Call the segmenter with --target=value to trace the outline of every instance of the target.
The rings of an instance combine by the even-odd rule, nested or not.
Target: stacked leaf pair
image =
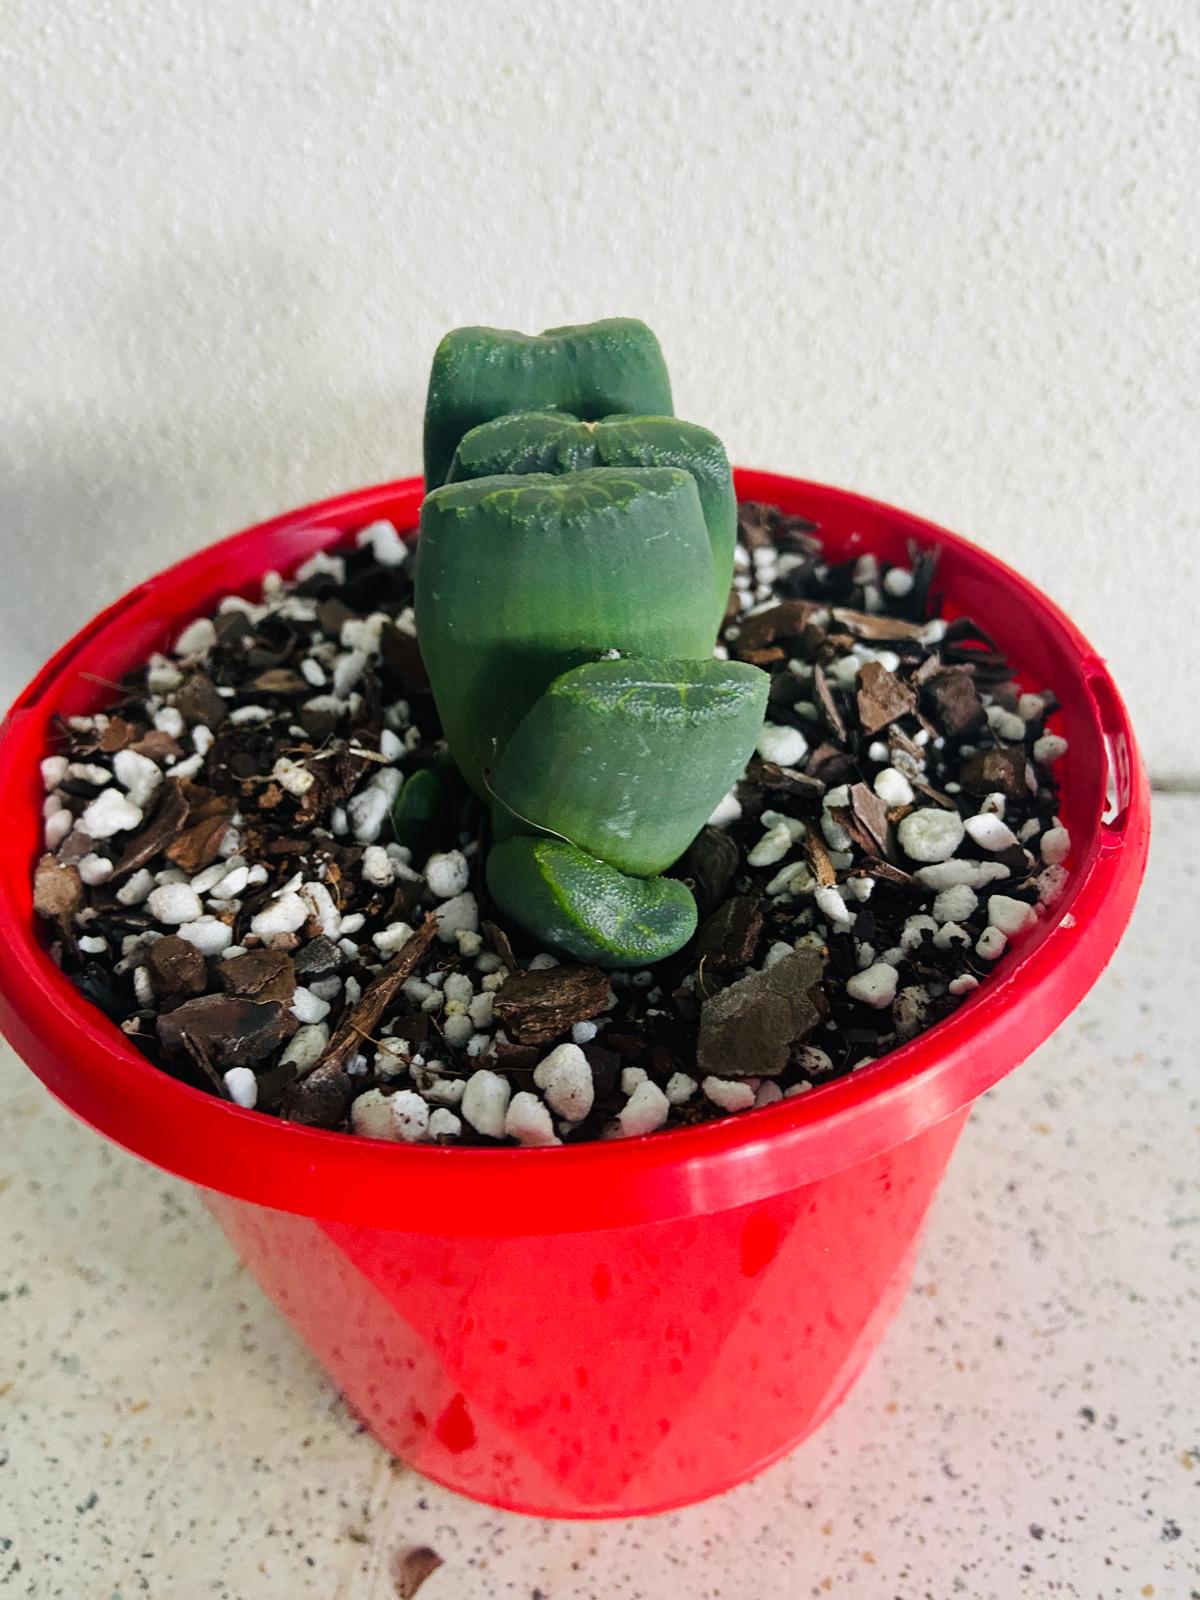
[[[685,883],[662,875],[677,861],[744,767],[763,721],[769,679],[756,667],[713,659],[713,648],[731,585],[737,507],[726,452],[713,433],[673,417],[670,385],[658,342],[646,325],[627,318],[529,335],[484,328],[461,328],[446,336],[433,359],[425,419],[425,477],[415,589],[419,643],[451,753],[468,782],[492,808],[495,840],[486,865],[489,889],[502,910],[550,947],[605,966],[643,966],[679,950],[696,928],[696,906]]]

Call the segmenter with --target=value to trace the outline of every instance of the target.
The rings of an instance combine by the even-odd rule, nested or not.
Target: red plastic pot
[[[34,1071],[69,1108],[123,1146],[196,1183],[238,1252],[384,1446],[442,1484],[505,1508],[562,1516],[630,1515],[688,1503],[745,1480],[813,1431],[845,1395],[875,1348],[906,1287],[925,1214],[973,1101],[1038,1046],[1092,986],[1125,929],[1143,872],[1149,831],[1148,789],[1127,715],[1102,661],[1052,602],[992,556],[923,520],[840,490],[757,472],[738,473],[738,494],[812,516],[836,555],[860,550],[904,560],[907,539],[938,546],[949,609],[983,619],[1031,687],[1054,687],[1071,752],[1062,766],[1062,813],[1074,840],[1068,893],[987,984],[949,1020],[853,1077],[760,1111],[646,1139],[561,1149],[467,1150],[374,1143],[288,1125],[190,1089],[155,1069],[67,982],[48,957],[32,913],[30,877],[42,830],[38,762],[47,749],[50,717],[98,709],[111,682],[230,591],[251,592],[269,567],[284,571],[377,516],[413,527],[422,491],[416,478],[352,494],[277,518],[211,547],[132,591],[65,645],[14,705],[0,735],[0,949],[0,1026]]]

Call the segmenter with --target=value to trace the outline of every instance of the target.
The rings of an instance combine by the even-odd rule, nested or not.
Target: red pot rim
[[[402,529],[414,527],[422,486],[416,477],[345,494],[277,517],[210,546],[129,592],[88,624],[53,657],[13,705],[0,732],[0,804],[10,824],[0,854],[0,1026],[37,1074],[67,1106],[124,1147],[203,1186],[282,1210],[380,1228],[505,1235],[609,1228],[725,1209],[806,1184],[889,1149],[970,1102],[1036,1048],[1083,997],[1108,960],[1126,925],[1143,875],[1149,835],[1149,788],[1127,713],[1101,658],[1054,603],[997,558],[938,526],[859,495],[784,476],[739,469],[737,494],[856,526],[843,547],[902,550],[905,537],[940,546],[943,565],[1010,600],[1055,662],[1055,686],[1072,720],[1070,767],[1108,775],[1112,814],[1102,818],[1101,788],[1074,819],[1069,888],[1053,912],[953,1016],[869,1067],[808,1094],[753,1112],[639,1139],[548,1149],[465,1149],[388,1144],[305,1128],[232,1106],[174,1079],[151,1064],[63,977],[40,940],[32,907],[31,868],[40,849],[39,762],[53,713],[101,707],[106,691],[81,677],[111,655],[131,666],[225,593],[241,590],[271,565],[288,569],[375,517],[388,516]]]

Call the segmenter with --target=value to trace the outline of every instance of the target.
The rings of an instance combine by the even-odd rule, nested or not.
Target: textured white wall
[[[661,333],[681,412],[716,427],[737,459],[851,485],[918,510],[998,549],[1064,604],[1116,666],[1158,778],[1200,777],[1198,579],[1197,151],[1200,147],[1200,19],[1194,0],[956,0],[732,4],[727,0],[455,0],[378,4],[365,0],[92,0],[66,6],[16,0],[3,24],[0,298],[6,356],[0,395],[1,689],[11,692],[71,629],[124,587],[210,538],[307,498],[416,469],[425,365],[441,331],[464,320],[531,328],[612,313],[641,314]]]

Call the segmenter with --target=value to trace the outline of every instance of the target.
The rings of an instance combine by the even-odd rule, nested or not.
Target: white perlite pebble
[[[49,793],[56,789],[63,781],[66,776],[69,763],[66,756],[52,756],[43,759],[40,765],[40,770],[45,791]]]
[[[454,1048],[465,1048],[475,1031],[475,1025],[465,1011],[446,1016],[442,1026],[443,1036],[447,1044]]]
[[[833,887],[818,887],[814,893],[814,899],[821,912],[835,925],[849,927],[855,918],[847,907],[839,891]]]
[[[594,1099],[594,1086],[591,1066],[580,1048],[575,1043],[564,1043],[557,1047],[538,1064],[533,1075],[535,1085],[543,1091],[547,1103],[557,1115],[571,1122],[582,1121],[591,1111]]]
[[[282,755],[276,761],[272,770],[272,776],[285,791],[296,797],[303,797],[313,786],[316,781],[316,775],[304,765]]]
[[[116,753],[113,764],[114,773],[118,781],[126,790],[130,801],[137,807],[144,809],[163,781],[163,772],[154,761],[130,749],[124,749]]]
[[[298,893],[287,891],[269,903],[252,918],[249,930],[260,938],[268,938],[273,935],[296,932],[304,925],[309,915],[309,907]]]
[[[675,1106],[682,1105],[695,1095],[699,1086],[696,1079],[681,1072],[675,1072],[666,1084],[665,1093],[670,1105]]]
[[[1060,826],[1048,829],[1040,840],[1040,853],[1043,861],[1048,865],[1058,865],[1065,861],[1070,851],[1070,835],[1066,828]]]
[[[360,680],[365,670],[368,658],[366,652],[360,649],[352,649],[340,657],[334,666],[333,693],[338,700],[346,700]]]
[[[147,904],[151,915],[162,924],[174,926],[195,921],[203,913],[203,905],[198,895],[186,884],[167,884],[157,888],[149,895]]]
[[[791,850],[795,842],[793,833],[786,823],[781,822],[769,830],[747,854],[747,863],[752,867],[762,867],[775,865]]]
[[[896,968],[886,963],[877,963],[855,974],[847,981],[846,988],[848,994],[854,999],[878,1009],[882,1009],[890,1004],[895,997],[899,975]]]
[[[439,941],[450,944],[456,943],[457,936],[460,931],[475,933],[479,931],[479,918],[477,902],[473,893],[465,892],[445,900],[436,908],[434,913],[437,923]]]
[[[742,807],[736,796],[735,792],[731,790],[718,803],[708,820],[708,825],[717,828],[724,828],[737,821],[742,815]]]
[[[476,1029],[485,1029],[492,1026],[495,998],[494,991],[485,991],[472,997],[467,1006],[467,1013]],[[576,1024],[573,1033],[580,1028],[591,1026],[594,1034],[594,1024]],[[588,1042],[586,1037],[582,1039],[575,1039],[577,1043]]]
[[[177,930],[179,937],[185,940],[206,957],[220,955],[229,949],[233,941],[232,929],[216,917],[207,915],[180,925]]]
[[[142,868],[133,874],[116,892],[116,898],[122,905],[131,906],[142,904],[155,887],[155,879],[148,869]]]
[[[1011,875],[1009,869],[1000,862],[982,862],[954,859],[920,868],[913,874],[923,886],[936,892],[962,885],[978,890],[990,882],[1006,880]]]
[[[833,1063],[828,1053],[814,1046],[809,1045],[802,1048],[797,1059],[799,1069],[809,1075],[818,1076],[829,1073],[832,1069]]]
[[[396,1138],[403,1142],[412,1143],[422,1142],[427,1139],[429,1132],[430,1110],[422,1096],[412,1090],[401,1090],[389,1098],[388,1106]]]
[[[309,1025],[321,1022],[329,1013],[330,1007],[329,1003],[321,999],[305,986],[297,986],[294,992],[291,1007],[292,1014],[302,1024]]]
[[[941,923],[966,921],[972,916],[978,906],[978,900],[974,891],[968,885],[960,884],[944,890],[936,896],[933,903],[932,914],[936,922]]]
[[[44,840],[46,849],[51,851],[56,849],[71,831],[73,823],[73,817],[69,810],[65,808],[51,814],[46,821],[44,829]]]
[[[473,995],[473,988],[470,978],[463,973],[451,972],[446,975],[442,985],[443,991],[448,1001],[458,1001],[464,1004],[469,1003]]]
[[[84,810],[80,819],[81,830],[94,840],[110,839],[117,833],[135,828],[143,821],[143,810],[115,787],[109,787],[101,792]]]
[[[222,862],[217,862],[194,875],[190,881],[190,886],[197,894],[202,896],[206,895],[216,887],[226,875],[226,864]]]
[[[364,850],[361,862],[361,874],[365,882],[383,888],[392,882],[394,871],[393,863],[383,846],[375,844],[367,846]]]
[[[883,579],[883,588],[891,596],[895,598],[903,598],[911,592],[914,584],[914,577],[910,570],[900,565],[889,569]]]
[[[358,912],[342,918],[327,886],[318,880],[311,880],[302,884],[298,892],[311,917],[315,919],[324,935],[332,940],[356,931],[363,926],[363,918]],[[247,884],[254,884],[260,881],[256,876],[260,868],[250,868],[247,877]]]
[[[701,1085],[704,1094],[710,1101],[724,1111],[732,1113],[747,1109],[753,1105],[756,1091],[750,1083],[738,1080],[729,1080],[710,1075],[704,1078]]]
[[[1044,709],[1044,701],[1041,695],[1030,693],[1020,695],[1017,704],[1017,713],[1027,722],[1035,719],[1041,715]]]
[[[994,792],[986,795],[980,806],[980,813],[993,813],[1000,818],[1006,814],[1007,798],[1002,792]]]
[[[1021,717],[999,705],[988,706],[986,713],[988,724],[1000,739],[1011,742],[1019,742],[1025,737],[1025,724]]]
[[[145,1008],[151,1008],[155,1002],[155,996],[153,986],[148,969],[143,966],[136,966],[133,972],[133,985],[136,999],[139,1005]]]
[[[221,899],[237,899],[250,881],[250,867],[231,867],[223,877],[218,880],[216,891]]]
[[[911,804],[914,798],[914,791],[908,779],[896,767],[888,766],[876,774],[873,783],[874,792],[890,809]]]
[[[347,820],[358,843],[367,844],[376,842],[402,786],[402,775],[395,768],[381,768],[369,784],[350,799],[346,806]]]
[[[957,813],[937,807],[924,807],[910,813],[900,821],[897,831],[898,840],[906,855],[913,860],[928,863],[942,862],[953,856],[963,840],[965,832],[963,821]]]
[[[968,948],[971,942],[971,936],[968,931],[955,922],[951,921],[943,924],[934,936],[933,942],[935,947],[942,950],[951,950],[957,947],[962,948]]]
[[[388,1097],[378,1089],[372,1089],[355,1099],[350,1108],[350,1119],[353,1132],[361,1136],[384,1140],[395,1140],[399,1135],[392,1118]]]
[[[806,862],[798,862],[785,865],[768,883],[765,892],[771,896],[805,894],[815,887],[815,880]]]
[[[401,921],[390,924],[384,929],[372,936],[372,942],[383,955],[388,956],[396,954],[408,941],[413,935],[414,930],[410,924]]]
[[[973,974],[961,974],[948,983],[948,992],[956,996],[971,992],[979,986],[979,981]]]
[[[492,1138],[500,1138],[504,1136],[506,1115],[512,1090],[506,1078],[486,1068],[473,1073],[467,1081],[461,1104],[462,1116],[479,1133]]]
[[[444,900],[460,895],[467,887],[470,877],[469,865],[461,851],[455,850],[445,853],[433,853],[428,859],[425,871],[426,881],[431,892],[438,898]]]
[[[224,1073],[223,1080],[232,1101],[239,1106],[248,1109],[253,1109],[257,1101],[257,1080],[253,1071],[246,1067],[233,1067]]]
[[[1032,753],[1035,761],[1048,765],[1057,762],[1066,752],[1068,748],[1067,740],[1055,734],[1044,734],[1034,742]]]
[[[1047,907],[1053,906],[1062,896],[1069,878],[1069,873],[1064,866],[1055,864],[1047,867],[1037,876],[1038,896],[1040,904]]]
[[[185,730],[185,725],[183,717],[179,710],[171,705],[160,709],[154,716],[154,725],[156,730],[165,733],[170,737],[178,740],[183,737]]]
[[[755,1095],[754,1106],[758,1108],[782,1101],[783,1097],[783,1092],[777,1083],[771,1080],[765,1080],[760,1085]]]
[[[1008,848],[1018,843],[1016,836],[998,814],[987,812],[966,819],[964,826],[967,834],[977,846],[988,851],[997,852]]]
[[[105,787],[111,782],[112,775],[107,768],[97,763],[79,762],[71,762],[67,769],[67,778],[75,779],[98,789]]]
[[[147,667],[146,682],[149,692],[153,695],[165,694],[179,687],[185,681],[182,672],[162,655],[155,653],[151,657]]]
[[[174,653],[181,657],[200,654],[212,648],[218,642],[215,626],[209,618],[205,617],[196,620],[183,629],[175,641]]]
[[[96,887],[106,882],[111,878],[114,868],[112,861],[93,853],[88,853],[78,863],[78,869],[82,882],[91,887]]]
[[[823,836],[831,849],[837,851],[850,849],[852,841],[848,832],[830,813],[830,808],[850,806],[848,785],[841,785],[827,791],[822,800],[822,810],[821,825]]]
[[[408,555],[408,550],[393,524],[386,520],[378,520],[361,529],[356,536],[356,544],[360,549],[370,544],[373,557],[381,566],[395,567],[401,565]]]
[[[455,1138],[461,1136],[462,1126],[461,1119],[446,1107],[438,1107],[432,1111],[429,1119],[428,1130],[430,1139]]]
[[[505,1114],[503,1131],[505,1135],[514,1139],[523,1146],[533,1147],[554,1145],[560,1142],[555,1134],[549,1111],[538,1097],[527,1091],[519,1091],[512,1099]]]
[[[381,1040],[376,1051],[375,1064],[376,1073],[380,1076],[388,1079],[402,1075],[407,1070],[411,1053],[408,1039],[389,1037]]]
[[[995,961],[1004,951],[1007,945],[1007,939],[1000,929],[994,926],[988,926],[981,935],[975,945],[976,954],[982,959],[989,961]]]
[[[669,1116],[671,1107],[668,1098],[660,1088],[648,1078],[644,1078],[633,1090],[622,1109],[618,1112],[616,1120],[622,1137],[636,1137],[651,1133],[664,1125]]]
[[[598,1031],[596,1023],[591,1021],[582,1021],[574,1024],[572,1028],[572,1041],[579,1046],[590,1042],[596,1038]]]
[[[292,1038],[281,1058],[281,1064],[295,1065],[298,1072],[302,1072],[319,1060],[329,1043],[330,1033],[327,1025],[323,1023],[300,1028]]]
[[[108,948],[107,941],[103,936],[82,936],[78,941],[79,949],[87,954],[102,954],[107,952]]]
[[[808,744],[803,734],[797,729],[768,722],[763,725],[756,747],[763,759],[784,767],[793,767],[804,758],[808,750]]]
[[[988,924],[1010,937],[1019,933],[1035,920],[1035,914],[1032,906],[1023,901],[1002,895],[994,895],[987,898]]]

